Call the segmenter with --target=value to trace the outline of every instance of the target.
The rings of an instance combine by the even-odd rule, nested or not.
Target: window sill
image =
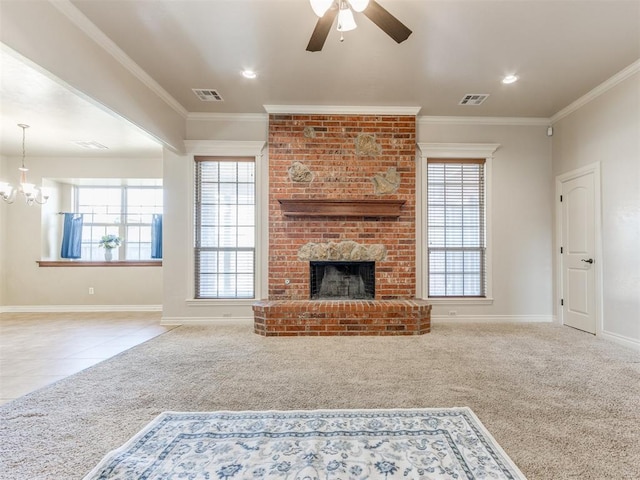
[[[435,305],[493,305],[493,298],[467,297],[427,297],[426,299],[430,304]]]
[[[35,261],[41,267],[162,267],[162,260],[153,261],[149,260],[150,261],[68,261]]]
[[[187,306],[198,306],[202,307],[211,306],[252,306],[257,300],[256,298],[250,299],[207,299],[195,299],[191,298],[184,301]]]

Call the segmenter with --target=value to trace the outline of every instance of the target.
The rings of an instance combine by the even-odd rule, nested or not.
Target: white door
[[[593,172],[589,172],[582,175],[563,181],[561,193],[562,237],[562,298],[563,320],[564,324],[590,333],[596,334],[596,273],[595,262],[600,261],[595,256],[596,215],[595,202],[595,176]]]

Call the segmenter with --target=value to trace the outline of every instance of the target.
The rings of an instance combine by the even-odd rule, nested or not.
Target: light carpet
[[[529,480],[640,480],[640,353],[572,329],[549,324],[436,324],[429,335],[405,337],[336,337],[266,338],[253,334],[251,325],[180,327],[73,376],[0,407],[0,480],[81,480],[106,454],[122,445],[164,411],[202,412],[235,411],[425,408],[469,406]]]
[[[346,410],[186,413],[166,412],[160,415],[122,447],[108,454],[84,480],[177,479],[316,479],[340,479],[361,480],[374,478],[395,479],[475,479],[509,480],[526,479],[468,407],[436,409]]]

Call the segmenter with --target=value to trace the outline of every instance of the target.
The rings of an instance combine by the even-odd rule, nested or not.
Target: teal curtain
[[[162,229],[163,221],[162,214],[154,214],[152,218],[151,231],[151,258],[157,259],[161,259],[163,255],[162,238]]]
[[[81,258],[82,231],[83,227],[83,214],[65,213],[64,218],[63,234],[61,252],[61,258],[76,259]]]

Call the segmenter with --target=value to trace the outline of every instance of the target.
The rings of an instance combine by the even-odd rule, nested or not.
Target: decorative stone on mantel
[[[400,184],[400,176],[395,167],[389,167],[386,173],[382,174],[377,174],[373,176],[371,180],[374,186],[376,195],[379,195],[395,193],[397,191]]]
[[[288,170],[289,177],[292,182],[299,183],[308,183],[312,181],[314,177],[313,173],[311,171],[307,166],[300,162],[296,160],[291,166]]]
[[[376,141],[375,137],[371,135],[362,133],[357,136],[355,141],[356,149],[356,154],[360,156],[372,156],[376,157],[381,155],[382,150],[382,146],[378,143]]]
[[[302,261],[381,261],[385,259],[387,254],[386,246],[380,244],[366,245],[359,244],[354,241],[337,242],[322,243],[310,242],[302,246],[298,251],[298,259]]]

